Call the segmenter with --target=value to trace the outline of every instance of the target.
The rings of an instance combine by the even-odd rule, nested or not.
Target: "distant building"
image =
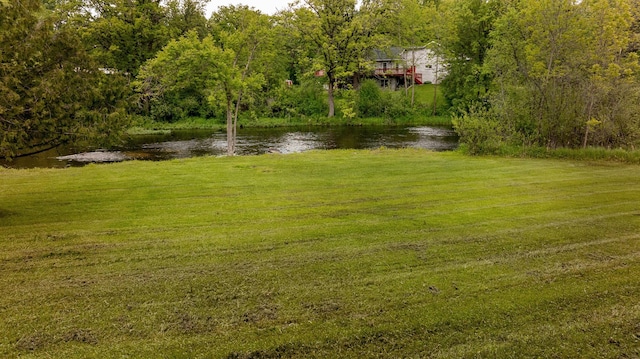
[[[439,83],[446,74],[446,70],[444,65],[442,59],[431,50],[426,47],[403,48],[397,47],[393,47],[385,51],[381,50],[373,50],[372,59],[375,63],[372,77],[376,79],[381,87],[394,90],[406,84]]]

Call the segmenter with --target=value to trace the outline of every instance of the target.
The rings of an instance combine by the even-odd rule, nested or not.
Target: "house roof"
[[[376,61],[392,61],[401,59],[402,57],[401,55],[405,48],[399,47],[392,47],[386,50],[376,49],[372,50],[372,59]]]

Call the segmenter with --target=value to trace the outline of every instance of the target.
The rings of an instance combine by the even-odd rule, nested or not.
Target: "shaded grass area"
[[[250,157],[189,159],[164,162],[133,162],[57,170],[0,170],[0,353],[0,357],[207,357],[224,358],[431,357],[435,358],[510,357],[640,357],[640,166],[625,164],[468,157],[455,153],[434,153],[417,150],[344,151]]]
[[[640,151],[633,149],[628,150],[620,148],[615,149],[611,149],[599,147],[592,147],[575,149],[567,148],[551,148],[527,146],[514,146],[505,144],[497,147],[491,150],[491,154],[484,155],[496,155],[502,157],[534,158],[539,159],[559,159],[581,161],[587,161],[604,163],[609,162],[616,162],[632,164],[640,164]],[[473,155],[468,144],[463,143],[458,146],[457,152],[468,155]]]
[[[583,161],[610,161],[640,164],[640,151],[634,150],[598,148],[593,147],[578,149],[571,149],[565,148],[549,149],[541,147],[525,147],[503,146],[497,151],[500,156],[544,158],[569,159]],[[463,147],[460,151],[464,151]]]
[[[415,103],[425,108],[433,110],[434,94],[436,98],[436,111],[439,113],[445,113],[447,107],[445,98],[443,95],[443,91],[440,85],[430,84],[423,84],[415,87]]]

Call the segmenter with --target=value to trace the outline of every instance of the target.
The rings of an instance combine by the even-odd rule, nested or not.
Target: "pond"
[[[272,152],[286,154],[318,149],[370,149],[382,147],[397,148],[420,148],[441,151],[454,150],[458,145],[458,137],[450,127],[429,126],[411,127],[346,127],[251,128],[239,129],[237,140],[237,155],[257,155]],[[164,160],[202,156],[226,154],[226,133],[222,131],[202,130],[180,130],[165,134],[131,136],[123,145],[106,150],[97,150],[89,148],[62,147],[30,156],[15,159],[11,162],[0,162],[1,166],[17,168],[81,166],[93,162],[113,162],[125,160]]]

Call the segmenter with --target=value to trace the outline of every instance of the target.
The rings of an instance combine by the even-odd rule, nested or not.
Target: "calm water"
[[[419,148],[442,151],[455,149],[458,145],[458,138],[451,128],[430,126],[415,127],[337,127],[283,128],[253,129],[238,129],[237,155],[256,155],[271,152],[277,152],[285,154],[300,152],[316,149],[370,149],[385,146],[391,148]],[[222,155],[226,154],[226,132],[203,130],[188,131],[175,131],[170,134],[134,136],[123,145],[106,151],[87,148],[62,147],[35,155],[16,159],[12,163],[0,162],[3,166],[17,168],[81,166],[94,160],[96,154],[87,152],[100,151],[98,155],[107,161],[132,160],[164,160],[199,156]]]

